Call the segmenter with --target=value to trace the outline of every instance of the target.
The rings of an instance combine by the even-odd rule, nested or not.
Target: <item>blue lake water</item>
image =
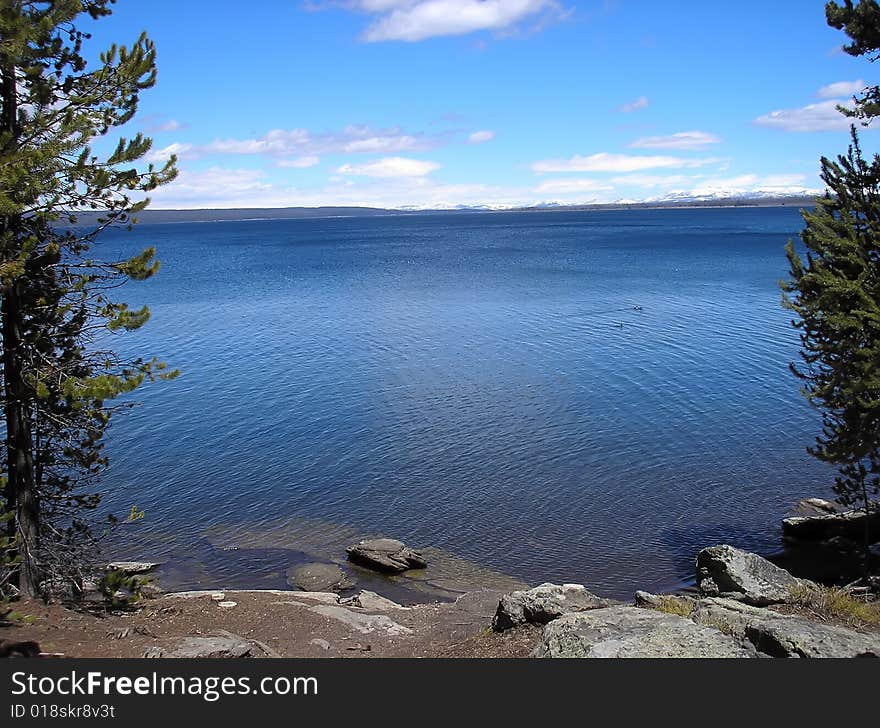
[[[115,419],[108,439],[107,506],[118,513],[137,503],[147,516],[117,536],[131,555],[200,563],[201,571],[189,581],[203,585],[285,582],[273,565],[223,548],[293,549],[337,560],[338,545],[354,535],[389,534],[530,582],[573,580],[610,596],[629,596],[635,588],[670,589],[691,583],[696,550],[721,541],[768,554],[779,547],[779,519],[801,496],[829,496],[830,473],[805,453],[819,426],[786,366],[797,354],[798,338],[780,304],[779,280],[788,274],[783,246],[803,225],[795,208],[452,214],[306,220],[138,225],[132,233],[113,232],[97,246],[105,252],[155,245],[164,268],[153,280],[123,288],[125,301],[150,304],[154,317],[142,331],[113,340],[119,350],[159,356],[183,371],[176,381],[145,386],[136,396],[143,405]]]

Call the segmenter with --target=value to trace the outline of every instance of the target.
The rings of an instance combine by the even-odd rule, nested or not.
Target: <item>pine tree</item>
[[[134,117],[141,92],[156,83],[155,48],[144,33],[130,47],[113,46],[100,55],[100,64],[90,71],[81,50],[88,37],[80,25],[109,15],[114,0],[4,0],[0,6],[0,315],[2,319],[2,388],[6,433],[3,462],[6,485],[4,495],[20,563],[19,585],[22,592],[35,595],[42,580],[54,571],[67,571],[87,542],[90,529],[81,514],[97,504],[97,495],[87,491],[105,463],[101,441],[112,411],[111,400],[149,378],[170,376],[156,360],[123,361],[112,352],[93,348],[99,330],[132,331],[149,320],[148,309],[133,310],[112,298],[113,291],[124,281],[149,279],[159,268],[152,247],[125,261],[100,261],[89,252],[98,235],[110,225],[131,225],[149,201],[141,195],[174,178],[174,158],[158,169],[142,161],[152,142],[140,134],[118,140],[110,155],[93,154],[91,140],[109,135]],[[78,225],[78,213],[93,210],[99,211],[98,224],[86,229]]]
[[[852,41],[841,48],[851,56],[867,56],[871,62],[876,61],[880,55],[880,8],[876,0],[859,0],[855,6],[851,0],[845,0],[844,5],[840,6],[835,2],[828,2],[825,9],[827,25],[844,31]],[[873,84],[864,89],[860,95],[855,97],[855,105],[853,109],[838,107],[841,112],[848,116],[861,119],[864,125],[868,125],[872,119],[880,114],[880,87]]]
[[[806,227],[800,235],[806,250],[806,261],[797,252],[791,240],[786,249],[792,278],[783,283],[783,304],[799,316],[792,323],[800,331],[801,363],[790,365],[793,372],[804,384],[803,393],[822,413],[823,431],[809,451],[817,458],[838,467],[834,488],[839,502],[871,512],[871,497],[880,493],[880,236],[880,158],[876,154],[870,163],[863,158],[854,126],[848,154],[833,161],[821,158],[821,177],[828,190],[817,202],[816,209],[802,211]],[[866,517],[865,556],[867,566],[867,521]]]

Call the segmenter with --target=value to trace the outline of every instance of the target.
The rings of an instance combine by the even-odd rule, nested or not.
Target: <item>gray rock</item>
[[[866,520],[869,532],[869,540],[873,542],[880,540],[880,507],[876,507],[868,516],[863,510],[850,510],[838,513],[790,517],[782,520],[783,538],[796,541],[824,541],[836,537],[850,538],[859,542],[863,542]]]
[[[880,637],[860,633],[846,628],[822,624],[725,599],[707,599],[701,601],[692,618],[697,623],[716,628],[748,641],[760,652],[772,657],[803,658],[833,658],[880,657]]]
[[[711,597],[699,600],[690,618],[698,624],[714,628],[743,640],[746,640],[746,629],[750,623],[778,617],[779,613],[753,606],[732,599]]]
[[[337,604],[341,601],[339,594],[332,592],[301,592],[287,592],[285,596],[291,595],[296,597],[298,603],[303,603],[302,600],[305,600],[310,603],[317,602],[327,604]],[[278,603],[288,603],[286,602],[275,602]]]
[[[146,599],[157,599],[163,595],[163,589],[154,583],[148,583],[146,584],[142,584],[139,588],[139,596]]]
[[[492,629],[499,632],[524,623],[545,624],[565,614],[610,606],[611,602],[601,598],[590,592],[582,585],[572,584],[556,585],[549,582],[529,590],[517,591],[501,597],[492,624]]]
[[[757,656],[754,650],[739,643],[735,638],[710,627],[701,626],[688,619],[652,610],[624,606],[606,608],[563,615],[546,626],[539,644],[533,653],[532,657],[569,658],[749,658]]]
[[[228,636],[206,637],[187,637],[175,649],[168,651],[158,647],[151,647],[142,655],[147,658],[242,658],[252,656],[254,648],[253,643],[235,635]]]
[[[505,591],[494,589],[486,589],[463,593],[455,599],[454,605],[455,611],[478,619],[482,624],[493,618],[497,610],[500,599],[506,595]]]
[[[634,599],[636,606],[645,607],[659,607],[662,603],[661,596],[641,590],[637,590],[634,595]]]
[[[153,571],[162,564],[157,562],[123,561],[115,561],[108,564],[107,569],[121,571],[127,574],[132,575],[146,573]]]
[[[802,517],[806,516],[825,515],[839,513],[846,509],[834,502],[819,498],[807,498],[801,500],[790,510],[789,515]]]
[[[792,590],[815,586],[809,581],[797,578],[758,555],[744,551],[728,545],[718,545],[701,550],[697,557],[697,581],[702,594],[710,596],[722,596],[759,606],[792,601]]]
[[[309,644],[318,647],[323,650],[329,650],[331,646],[328,641],[320,638],[316,638],[311,640],[310,640]]]
[[[840,627],[818,624],[803,619],[791,618],[781,618],[758,622],[750,622],[746,628],[746,637],[758,650],[774,657],[831,658],[880,657],[880,639]]]
[[[295,567],[287,571],[288,583],[308,592],[337,592],[353,587],[356,580],[348,575],[336,564],[312,563]]]
[[[422,568],[427,567],[427,562],[421,554],[413,550],[400,541],[388,538],[373,539],[363,540],[347,548],[346,552],[350,560],[363,566],[379,571],[390,573],[400,573],[409,569]]]
[[[340,600],[340,604],[347,606],[352,606],[371,611],[379,612],[397,610],[408,610],[408,608],[368,590],[363,590],[356,595],[347,599]]]
[[[377,615],[354,612],[341,606],[319,604],[308,609],[313,612],[338,621],[363,634],[379,631],[383,632],[390,636],[412,635],[412,630],[392,620],[385,615]]]

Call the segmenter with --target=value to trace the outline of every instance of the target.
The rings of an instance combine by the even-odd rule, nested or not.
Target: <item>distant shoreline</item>
[[[726,198],[718,200],[688,200],[676,201],[533,206],[497,209],[478,207],[467,208],[405,209],[361,207],[327,207],[162,209],[150,208],[135,215],[141,223],[192,223],[262,221],[308,219],[358,218],[486,213],[533,212],[578,212],[679,209],[767,208],[772,207],[813,207],[816,197],[799,197],[759,198]],[[97,212],[82,212],[77,214],[79,225],[92,225],[101,214]]]

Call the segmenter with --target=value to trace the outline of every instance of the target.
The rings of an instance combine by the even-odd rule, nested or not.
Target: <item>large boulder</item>
[[[305,591],[314,592],[336,592],[351,588],[355,585],[355,580],[347,574],[336,564],[312,563],[291,568],[287,572],[287,583],[296,586]]]
[[[852,539],[861,543],[867,526],[871,543],[880,540],[880,507],[876,507],[869,515],[862,510],[850,510],[837,513],[828,513],[813,515],[795,516],[783,519],[782,525],[783,537],[793,541],[824,541],[837,537]]]
[[[532,589],[512,592],[501,597],[492,624],[492,629],[499,632],[525,623],[538,624],[545,624],[565,614],[610,606],[612,602],[601,598],[590,592],[583,585],[571,584],[556,585],[551,583],[545,583]]]
[[[387,538],[363,540],[347,548],[346,552],[350,560],[371,569],[388,573],[400,573],[409,569],[425,568],[428,564],[424,557],[398,540]]]
[[[626,606],[617,606],[595,610],[566,614],[552,621],[545,627],[540,643],[532,654],[533,657],[552,658],[749,658],[757,656],[754,650],[716,629],[696,624],[689,619],[652,610]]]
[[[820,623],[722,598],[709,598],[700,601],[691,618],[697,623],[718,629],[750,643],[760,652],[772,657],[801,658],[833,658],[880,657],[880,637],[861,633],[845,628]]]
[[[758,555],[738,549],[729,545],[718,545],[701,550],[696,558],[697,582],[701,592],[708,596],[721,596],[758,606],[791,601],[795,591],[814,586],[811,582],[797,578]]]
[[[880,658],[880,638],[863,634],[841,627],[821,624],[798,618],[779,618],[763,621],[753,621],[746,626],[746,637],[759,651],[774,657],[809,658],[844,658],[867,657]]]

